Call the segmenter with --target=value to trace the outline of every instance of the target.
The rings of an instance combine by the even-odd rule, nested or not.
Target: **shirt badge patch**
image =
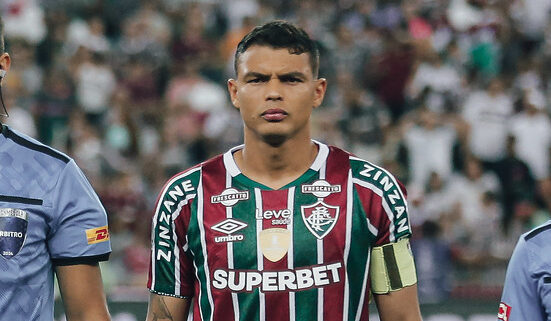
[[[510,313],[512,308],[508,305],[503,302],[501,302],[499,306],[498,316],[498,320],[503,321],[508,321],[509,319]]]
[[[219,195],[211,196],[211,203],[220,203],[226,207],[230,207],[234,205],[241,200],[245,200],[249,199],[249,191],[239,191],[233,188],[227,188]]]
[[[20,209],[6,208],[0,208],[0,253],[4,258],[9,259],[16,255],[20,251],[24,244],[26,237],[28,223],[26,211]]]
[[[338,220],[339,212],[339,207],[326,204],[321,200],[318,200],[318,202],[311,205],[301,206],[301,211],[303,220],[306,226],[309,230],[315,237],[319,239],[323,239],[333,228]]]
[[[282,259],[288,252],[291,239],[291,234],[289,230],[282,228],[271,228],[269,229],[263,230],[259,233],[259,237],[260,247],[263,254],[267,259],[273,262],[276,262]]]
[[[91,229],[87,229],[86,232],[87,241],[89,245],[107,241],[111,238],[110,237],[107,226],[102,226],[104,227],[100,227]]]
[[[332,185],[328,182],[324,180],[318,180],[310,184],[305,184],[301,186],[301,192],[304,194],[308,193],[313,195],[319,198],[324,198],[328,196],[333,193],[337,193],[341,192],[341,185]]]

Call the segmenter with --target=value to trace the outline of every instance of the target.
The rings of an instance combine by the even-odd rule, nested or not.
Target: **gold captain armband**
[[[374,294],[385,294],[390,292],[399,290],[405,287],[413,285],[417,283],[417,277],[413,257],[408,239],[404,238],[395,243],[386,244],[372,249],[372,256],[370,266],[371,287]]]

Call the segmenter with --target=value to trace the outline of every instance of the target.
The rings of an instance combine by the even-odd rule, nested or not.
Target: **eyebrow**
[[[296,71],[294,72],[285,73],[281,74],[277,74],[278,79],[293,78],[297,78],[305,80],[307,78],[305,74],[301,72]],[[270,77],[270,74],[265,74],[258,72],[247,72],[243,77],[244,79],[251,78],[258,78],[265,79]]]

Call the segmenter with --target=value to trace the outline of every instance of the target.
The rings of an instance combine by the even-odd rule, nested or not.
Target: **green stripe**
[[[355,189],[353,192],[353,202],[352,231],[350,249],[347,264],[347,271],[349,283],[349,310],[348,319],[354,321],[361,296],[362,288],[367,262],[371,249],[371,245],[375,240],[376,236],[371,233],[368,228],[366,218],[366,213]],[[368,290],[366,290],[364,300],[368,300]]]
[[[194,257],[194,263],[196,264],[197,272],[197,277],[200,283],[200,297],[197,298],[203,317],[206,318],[210,317],[211,311],[210,303],[208,299],[206,273],[204,263],[204,253],[202,247],[198,218],[198,198],[191,203],[191,216],[188,229],[188,234],[196,237],[188,237],[190,249],[193,251]],[[203,218],[205,214],[203,213]]]
[[[246,223],[247,227],[238,232],[244,235],[244,240],[239,242],[233,242],[234,264],[234,269],[258,270],[257,257],[257,235],[255,214],[256,204],[255,194],[253,189],[245,185],[238,179],[234,178],[232,181],[232,187],[238,190],[249,190],[249,199],[237,202],[233,207],[233,217]],[[244,292],[238,293],[238,299],[240,314],[240,320],[246,321],[250,320],[255,321],[259,319],[259,315],[257,312],[259,309],[259,290],[255,289],[253,293],[248,293]]]
[[[295,189],[294,212],[294,221],[293,244],[296,244],[295,249],[300,249],[300,252],[293,250],[294,258],[294,269],[318,264],[317,263],[317,239],[306,226],[302,217],[301,205],[308,205],[316,203],[318,199],[313,195],[309,193],[302,194],[300,185]],[[295,308],[296,320],[317,320],[317,304],[318,296],[317,287],[307,290],[295,292]],[[318,179],[318,174],[310,180],[312,182]]]

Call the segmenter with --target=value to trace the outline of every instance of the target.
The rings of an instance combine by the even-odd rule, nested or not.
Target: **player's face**
[[[238,72],[238,78],[228,80],[228,87],[233,105],[239,109],[245,125],[245,136],[253,139],[257,138],[275,144],[279,144],[300,133],[305,133],[309,135],[309,121],[312,110],[322,103],[326,87],[326,79],[315,79],[311,68],[308,54],[290,54],[288,49],[275,49],[265,46],[251,46],[239,57]]]

